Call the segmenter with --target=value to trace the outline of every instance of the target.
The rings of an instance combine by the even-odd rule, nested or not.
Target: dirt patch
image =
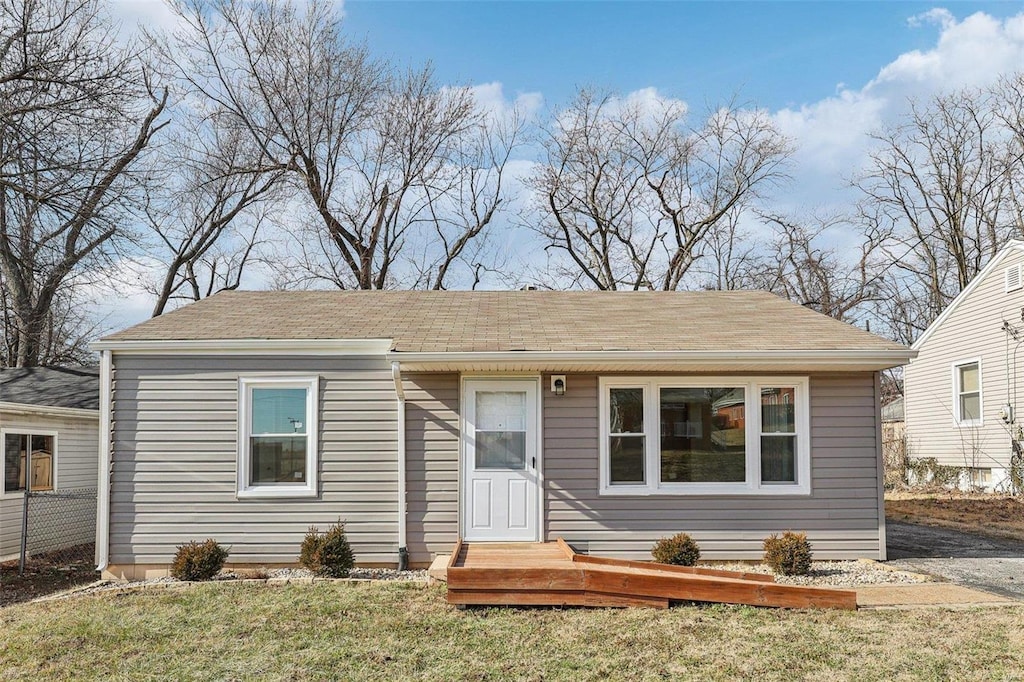
[[[0,607],[23,602],[96,581],[100,577],[95,568],[92,544],[86,544],[71,549],[33,557],[27,564],[23,576],[18,573],[18,560],[0,563]]]
[[[1005,495],[963,493],[951,491],[937,493],[892,492],[885,496],[886,518],[904,522],[942,527],[1024,541],[1024,498]]]

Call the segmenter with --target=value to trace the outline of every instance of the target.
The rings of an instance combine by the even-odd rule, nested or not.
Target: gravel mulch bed
[[[876,562],[868,561],[818,561],[812,562],[810,574],[803,576],[789,576],[775,575],[776,583],[825,587],[849,587],[880,584],[907,584],[931,581],[928,576],[897,570]],[[771,568],[764,564],[743,564],[737,563],[708,565],[708,567],[726,570],[745,571],[753,573],[773,574]]]

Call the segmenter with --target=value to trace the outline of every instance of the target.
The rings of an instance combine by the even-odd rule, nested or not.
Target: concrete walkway
[[[888,566],[899,569],[934,575],[964,587],[979,589],[1008,600],[1024,600],[1024,543],[948,529],[891,521],[887,521]]]
[[[1022,606],[1021,602],[980,590],[951,583],[936,582],[932,583],[875,585],[856,587],[858,608],[881,609],[907,609],[928,607],[961,608],[1003,606]]]

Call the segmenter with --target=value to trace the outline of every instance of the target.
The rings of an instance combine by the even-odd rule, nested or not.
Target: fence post
[[[28,514],[30,490],[26,489],[23,500],[23,509],[21,529],[20,555],[19,568],[19,575],[23,575],[26,562],[28,523]]]

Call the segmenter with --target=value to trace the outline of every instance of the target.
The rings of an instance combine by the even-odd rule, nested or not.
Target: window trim
[[[51,468],[51,491],[59,490],[58,486],[59,454],[59,436],[58,431],[50,429],[28,429],[16,427],[0,428],[0,445],[5,446],[6,435],[10,434],[28,436],[30,445],[32,436],[47,436],[53,438],[53,448]],[[0,499],[14,499],[24,497],[26,490],[6,492],[6,481],[0,481]],[[6,451],[4,450],[0,459],[3,459],[5,465]]]
[[[951,379],[953,410],[953,424],[957,427],[984,427],[984,396],[983,365],[981,357],[979,357],[952,362],[951,367]],[[960,399],[963,393],[960,380],[960,369],[973,364],[978,366],[978,385],[979,415],[977,419],[963,419]]]
[[[756,495],[789,496],[811,494],[811,466],[809,381],[807,376],[603,376],[599,377],[599,495],[604,496],[643,496],[662,495],[685,496],[752,496]],[[745,410],[746,480],[741,483],[662,483],[660,479],[660,388],[703,388],[707,387],[732,387],[745,389]],[[763,483],[760,479],[760,441],[761,415],[759,398],[761,387],[791,387],[795,389],[797,456],[795,483],[773,482]],[[609,443],[610,433],[610,388],[642,388],[644,392],[645,484],[611,484]]]
[[[240,499],[255,498],[309,498],[318,496],[319,430],[318,420],[319,408],[319,376],[301,375],[275,375],[271,376],[249,375],[238,378],[238,405],[237,468],[236,497]],[[306,464],[307,477],[304,485],[250,485],[251,461],[250,444],[251,410],[251,393],[254,388],[269,388],[303,388],[307,390],[306,418],[307,429],[306,433],[307,441]]]

